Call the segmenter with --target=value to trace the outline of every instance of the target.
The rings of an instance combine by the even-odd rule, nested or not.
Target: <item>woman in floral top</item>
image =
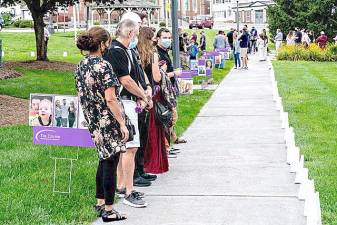
[[[75,74],[76,86],[85,118],[88,124],[88,128],[90,132],[97,149],[99,159],[99,163],[96,176],[96,192],[97,204],[95,208],[97,212],[102,218],[104,222],[108,222],[127,219],[124,215],[119,214],[113,207],[116,183],[116,171],[120,153],[126,150],[125,144],[129,136],[128,130],[125,125],[125,116],[123,107],[119,97],[119,90],[120,84],[109,63],[102,59],[102,55],[109,46],[111,40],[109,32],[102,28],[98,27],[94,27],[79,36],[77,42],[77,47],[82,51],[88,51],[89,55],[84,58],[78,65]]]

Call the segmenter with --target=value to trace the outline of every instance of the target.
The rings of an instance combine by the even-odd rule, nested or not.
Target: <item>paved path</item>
[[[269,67],[267,62],[258,62],[255,57],[251,57],[248,71],[242,70],[233,70],[219,86],[208,103],[203,108],[194,122],[184,134],[189,143],[179,146],[182,150],[178,158],[170,160],[170,172],[162,176],[149,188],[138,190],[146,192],[149,205],[146,209],[136,209],[120,205],[116,206],[120,210],[128,214],[128,221],[117,224],[133,225],[137,224],[146,225],[305,225],[305,219],[303,213],[304,203],[296,198],[299,186],[293,184],[294,175],[289,173],[289,168],[286,163],[286,152],[279,114],[272,99],[271,81],[269,74]]]

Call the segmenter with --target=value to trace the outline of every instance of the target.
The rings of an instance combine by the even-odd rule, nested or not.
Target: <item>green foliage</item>
[[[19,28],[20,26],[21,20],[17,20],[15,21],[14,21],[13,25],[14,27]]]
[[[33,21],[29,20],[21,20],[20,23],[19,27],[22,28],[33,28]]]
[[[93,25],[94,24],[96,26],[100,25],[100,22],[98,21],[94,21]]]
[[[159,23],[160,28],[161,27],[166,27],[166,22],[162,21]]]
[[[1,15],[4,21],[6,27],[7,26],[8,26],[12,24],[12,18],[13,18],[11,14],[9,13],[3,12],[5,13],[1,13]]]
[[[285,0],[275,0],[275,5],[269,7],[267,11],[269,28],[274,36],[277,28],[281,28],[285,34],[290,30],[292,30],[296,27],[312,30],[317,34],[323,30],[330,37],[334,36],[337,31],[337,11],[333,14],[332,10],[334,6],[336,7],[337,5],[335,0],[291,0],[293,1]]]
[[[273,64],[278,83],[278,87],[283,100],[285,111],[289,112],[289,123],[294,128],[296,136],[296,143],[305,157],[305,165],[309,170],[310,179],[315,179],[315,188],[320,194],[320,199],[324,225],[337,225],[337,206],[336,202],[337,196],[337,134],[337,100],[337,85],[336,78],[337,64],[334,62],[304,62],[274,61]]]
[[[323,49],[319,48],[316,44],[312,44],[308,47],[305,47],[301,45],[286,45],[281,47],[278,51],[277,59],[280,60],[285,60],[296,61],[300,60],[307,61],[337,61],[337,46],[335,45],[329,45],[327,48]]]

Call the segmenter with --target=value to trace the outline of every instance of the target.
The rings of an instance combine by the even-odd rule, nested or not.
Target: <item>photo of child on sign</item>
[[[32,126],[45,126],[49,127],[52,126],[52,116],[53,108],[52,104],[53,100],[53,96],[47,95],[32,94],[30,97],[29,118],[29,125]]]

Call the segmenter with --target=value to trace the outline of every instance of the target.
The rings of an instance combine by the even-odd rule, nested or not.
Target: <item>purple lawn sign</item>
[[[219,48],[214,50],[217,52],[227,52],[231,49],[229,48]]]
[[[206,60],[202,59],[201,58],[198,62],[198,66],[205,66],[206,64]]]
[[[192,78],[194,71],[195,70],[182,70],[182,72],[180,76],[178,78],[188,79]]]
[[[205,52],[205,54],[203,54],[207,57],[208,56],[218,56],[219,54],[219,52],[215,51],[216,52],[213,51],[211,52]]]
[[[210,77],[212,73],[212,70],[210,69],[206,69],[206,76]]]
[[[61,146],[87,147],[95,147],[90,134],[87,129],[83,129],[65,128],[52,127],[35,126],[33,129],[33,143],[36,144],[52,145]]]
[[[198,76],[198,70],[192,70],[191,73],[192,71],[192,76]]]

